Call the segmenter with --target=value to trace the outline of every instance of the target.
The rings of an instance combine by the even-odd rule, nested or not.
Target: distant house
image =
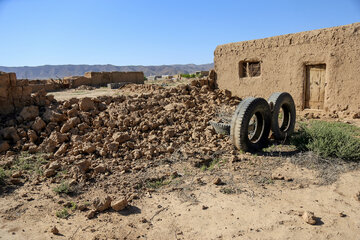
[[[274,92],[285,91],[292,94],[298,109],[316,109],[328,111],[341,111],[345,110],[358,112],[360,108],[360,30],[360,22],[348,25],[285,35],[255,40],[232,43],[217,46],[214,53],[214,58],[217,84],[220,89],[227,89],[239,97],[256,96],[267,98]]]

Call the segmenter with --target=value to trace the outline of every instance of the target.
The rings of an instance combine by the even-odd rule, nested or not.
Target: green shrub
[[[11,168],[12,171],[21,170],[19,171],[24,171],[24,170],[32,174],[34,173],[38,175],[42,175],[42,171],[41,167],[47,163],[48,161],[44,159],[43,155],[40,153],[34,154],[32,155],[27,152],[21,152],[21,153]]]
[[[69,194],[71,192],[70,188],[69,183],[65,182],[62,182],[61,184],[54,188],[53,187],[53,191],[59,194],[65,193],[63,194]]]
[[[70,216],[70,213],[69,213],[67,208],[65,208],[56,212],[56,216],[59,218],[66,219]]]
[[[202,75],[190,74],[181,74],[181,77],[184,78],[192,78],[199,77]]]
[[[291,139],[291,143],[296,146],[299,150],[304,151],[310,150],[323,157],[335,157],[348,160],[360,160],[360,129],[354,126],[343,123],[337,122],[313,121],[306,124],[304,123],[300,124],[300,130],[294,134]]]

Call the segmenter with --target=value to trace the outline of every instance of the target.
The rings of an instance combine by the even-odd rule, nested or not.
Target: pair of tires
[[[285,92],[279,92],[277,93],[273,93],[267,101],[262,98],[249,97],[242,101],[237,107],[232,119],[230,126],[230,138],[237,149],[251,152],[260,150],[266,146],[267,146],[270,129],[273,133],[275,140],[283,140],[294,132],[296,114],[294,101],[290,94]]]

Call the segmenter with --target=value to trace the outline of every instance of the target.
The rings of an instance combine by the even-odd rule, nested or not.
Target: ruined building
[[[309,109],[316,109],[328,111],[344,111],[359,112],[360,106],[360,22],[348,25],[273,37],[262,39],[226,44],[218,46],[214,53],[215,70],[217,75],[217,84],[219,88],[230,90],[235,95],[240,97],[253,96],[268,98],[273,92],[286,91],[293,95],[298,110]]]

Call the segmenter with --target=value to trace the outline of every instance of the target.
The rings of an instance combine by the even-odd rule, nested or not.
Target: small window
[[[240,76],[241,78],[248,77],[256,77],[261,75],[261,66],[260,62],[253,62],[247,61],[243,61],[239,63],[240,72]]]

